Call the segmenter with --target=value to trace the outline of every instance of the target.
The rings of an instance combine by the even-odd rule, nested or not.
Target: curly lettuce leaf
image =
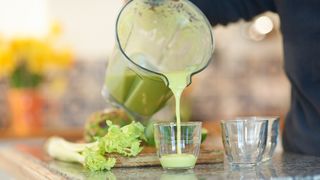
[[[84,152],[85,160],[83,165],[91,171],[95,171],[110,170],[115,165],[116,161],[116,159],[114,158],[107,158],[103,155],[98,152],[88,148]]]
[[[140,153],[143,148],[141,146],[140,148],[141,140],[139,139],[145,139],[144,134],[144,129],[143,125],[138,122],[132,122],[132,123],[121,128],[117,125],[113,125],[111,121],[107,121],[107,125],[109,126],[108,132],[104,137],[99,140],[99,147],[103,149],[100,151],[104,151],[107,153],[117,153],[126,156],[135,156]]]
[[[141,123],[137,122],[132,122],[131,124],[124,126],[121,128],[122,132],[128,135],[129,136],[136,138],[139,138],[143,140],[147,140],[146,139],[144,132],[145,128]]]

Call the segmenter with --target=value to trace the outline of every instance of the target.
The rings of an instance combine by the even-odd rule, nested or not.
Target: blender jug
[[[123,109],[136,120],[144,122],[164,106],[167,101],[172,95],[166,75],[173,72],[188,71],[190,75],[187,81],[190,85],[192,75],[204,69],[208,64],[212,56],[214,43],[211,26],[206,18],[197,7],[187,0],[131,0],[122,9],[118,16],[116,24],[116,44],[107,67],[104,85],[102,92],[103,96],[112,104]]]

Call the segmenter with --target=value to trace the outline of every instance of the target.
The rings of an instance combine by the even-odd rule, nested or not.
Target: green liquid
[[[169,84],[169,88],[171,89],[173,93],[175,98],[176,108],[176,116],[177,134],[177,154],[181,154],[181,126],[180,107],[180,103],[181,95],[183,91],[188,84],[190,77],[190,73],[187,71],[179,71],[181,72],[177,72],[165,74],[168,79]]]
[[[165,168],[190,168],[194,167],[197,158],[194,155],[190,154],[172,154],[168,155],[165,155],[160,158],[161,165]]]
[[[160,158],[161,165],[165,168],[190,168],[194,167],[197,158],[194,155],[190,154],[185,154],[181,152],[181,127],[180,106],[180,101],[183,90],[185,89],[189,82],[191,73],[188,71],[179,71],[181,72],[177,72],[169,73],[165,74],[167,78],[169,83],[169,87],[172,91],[174,95],[175,99],[176,107],[176,115],[177,137],[177,154],[175,154],[165,155]]]
[[[184,89],[188,85],[190,74],[189,72],[181,71],[179,72],[177,72],[165,74],[168,79],[169,83],[169,87],[173,93],[176,103],[176,108],[177,128],[177,153],[180,154],[181,154],[181,128],[180,109],[180,103],[181,95]]]
[[[124,59],[124,58],[119,51],[116,51],[113,56],[111,61],[109,63],[106,74],[105,84],[109,94],[115,102],[123,107],[132,115],[140,121],[142,117],[150,117],[163,107],[167,101],[172,95],[172,93],[161,78],[151,74],[144,74],[137,71],[132,70],[128,65],[128,60]]]

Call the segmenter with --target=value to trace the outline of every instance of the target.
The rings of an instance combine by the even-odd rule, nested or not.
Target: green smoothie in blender
[[[128,60],[125,60],[123,56],[120,51],[116,51],[113,56],[113,60],[109,63],[106,74],[105,85],[109,94],[109,98],[119,106],[125,109],[132,115],[136,118],[142,118],[151,116],[164,106],[167,101],[172,95],[171,90],[167,86],[163,80],[158,76],[151,74],[143,73],[140,69],[140,73],[132,69],[135,68],[128,65]]]

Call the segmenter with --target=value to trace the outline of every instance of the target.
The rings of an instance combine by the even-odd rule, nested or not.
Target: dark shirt
[[[292,152],[320,156],[320,0],[308,0],[304,1],[300,0],[190,0],[201,9],[210,21],[212,25],[220,24],[224,24],[242,19],[249,20],[255,16],[264,12],[269,11],[278,13],[281,21],[281,30],[283,37],[285,64],[284,68],[287,76],[291,84],[291,101],[290,110],[287,115],[282,138],[284,150]]]

